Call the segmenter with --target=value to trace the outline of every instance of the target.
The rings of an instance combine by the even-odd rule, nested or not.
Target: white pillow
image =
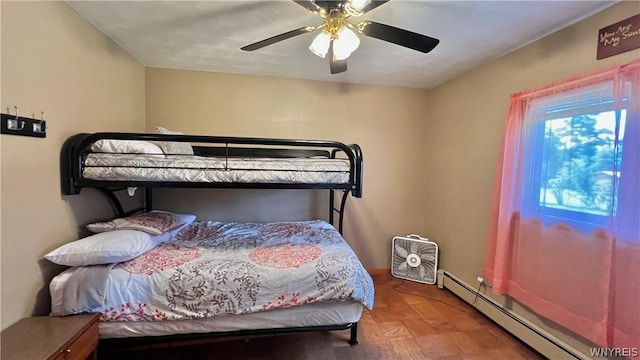
[[[158,142],[163,152],[166,154],[194,155],[193,149],[190,143],[186,142]],[[156,127],[156,131],[158,134],[173,135],[184,135],[180,132],[171,131],[163,127]]]
[[[163,211],[154,210],[149,212],[145,212],[105,222],[99,222],[86,225],[87,229],[95,233],[107,232],[117,230],[139,230],[154,235],[161,235],[182,225],[188,224],[194,221],[197,216],[189,214],[179,214]]]
[[[149,141],[131,140],[105,139],[101,139],[92,144],[91,149],[92,152],[117,153],[155,154],[164,154],[161,148]]]
[[[115,263],[130,260],[152,249],[161,243],[171,238],[171,233],[166,233],[159,236],[154,236],[140,231],[132,230],[119,230],[96,234],[63,245],[43,256],[50,261],[59,265],[74,266],[83,266]]]

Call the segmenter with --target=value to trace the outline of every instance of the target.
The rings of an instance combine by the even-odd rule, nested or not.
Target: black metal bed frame
[[[334,331],[350,329],[350,337],[347,343],[352,346],[358,344],[357,335],[357,330],[358,322],[339,325],[300,327],[276,328],[267,329],[243,330],[224,332],[199,333],[141,337],[133,338],[118,338],[100,339],[98,347],[98,352],[102,354],[105,353],[114,352],[131,347],[138,348],[142,346],[160,344],[167,344],[172,342],[202,340],[229,337],[245,337],[269,335],[279,335],[308,332]]]
[[[363,164],[362,151],[357,144],[347,145],[334,141],[230,137],[185,135],[171,135],[136,133],[105,133],[77,134],[67,139],[62,147],[60,163],[62,193],[66,195],[79,194],[81,189],[86,187],[99,189],[111,202],[120,217],[126,214],[115,192],[131,187],[145,188],[145,209],[152,210],[152,188],[242,188],[265,189],[326,189],[330,191],[329,222],[334,225],[334,213],[338,214],[338,231],[342,233],[344,210],[348,191],[356,198],[362,197],[362,168]],[[194,155],[223,157],[227,159],[234,157],[280,158],[301,158],[319,156],[335,159],[339,154],[344,154],[350,162],[349,183],[250,183],[228,182],[221,183],[174,181],[167,182],[130,180],[120,181],[86,179],[82,177],[85,156],[89,151],[91,144],[102,139],[185,142],[201,144],[211,144],[216,146],[207,146],[199,145],[193,146]],[[335,205],[335,191],[343,191],[339,209]],[[284,146],[284,148],[267,148],[263,146]]]
[[[329,189],[329,223],[335,226],[335,213],[339,214],[337,230],[342,234],[345,205],[349,193],[358,198],[362,196],[362,172],[363,160],[361,148],[356,144],[347,145],[332,141],[207,136],[104,132],[91,134],[76,134],[66,140],[60,154],[60,165],[62,193],[66,195],[79,194],[82,188],[94,188],[103,193],[111,203],[119,217],[142,210],[153,210],[152,188],[243,188],[266,189]],[[350,161],[349,183],[221,183],[172,181],[168,182],[146,181],[111,181],[88,179],[82,177],[85,157],[93,143],[102,139],[185,142],[199,144],[193,146],[195,156],[212,156],[228,158],[237,157],[278,158],[300,158],[317,157],[336,158],[340,153]],[[350,329],[349,345],[357,345],[357,322],[345,324],[322,326],[245,330],[196,334],[173,335],[130,338],[101,339],[100,346],[104,351],[113,346],[120,346],[130,344],[145,344],[190,339],[294,333],[299,332],[341,330]],[[115,193],[130,187],[139,187],[145,190],[145,203],[144,208],[126,212]],[[337,208],[335,195],[338,190],[343,192]]]

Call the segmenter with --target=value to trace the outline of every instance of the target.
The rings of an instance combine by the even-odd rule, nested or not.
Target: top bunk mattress
[[[82,133],[73,135],[66,140],[61,150],[61,178],[62,192],[66,195],[79,194],[82,188],[120,189],[128,187],[143,187],[147,189],[164,187],[179,188],[227,188],[302,189],[324,189],[348,191],[356,198],[362,197],[362,171],[363,161],[361,148],[356,144],[347,145],[336,141],[258,138],[132,133],[104,133]],[[181,149],[169,149],[167,144],[182,144]]]
[[[187,182],[234,183],[292,183],[315,184],[349,184],[350,166],[349,160],[344,159],[318,158],[238,158],[210,157],[183,155],[126,154],[112,153],[88,153],[85,159],[82,175],[85,179],[104,180],[129,181],[156,181],[160,182],[181,181]]]

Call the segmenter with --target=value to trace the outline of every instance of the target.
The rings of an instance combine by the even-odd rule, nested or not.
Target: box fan
[[[392,276],[403,279],[430,284],[434,284],[437,278],[438,244],[429,240],[413,234],[405,237],[397,236],[393,238],[392,245],[392,259],[391,270]]]

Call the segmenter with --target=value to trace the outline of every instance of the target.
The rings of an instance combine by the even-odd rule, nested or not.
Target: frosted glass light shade
[[[309,47],[309,50],[321,58],[325,58],[330,46],[331,37],[330,33],[326,32],[327,31],[323,31],[316,36]]]
[[[350,6],[354,9],[358,11],[360,11],[365,7],[371,3],[371,0],[351,0],[350,2]]]
[[[360,43],[358,36],[349,28],[345,26],[338,33],[338,38],[334,42],[333,46],[334,56],[336,60],[343,60],[349,57],[351,53],[357,49]]]

